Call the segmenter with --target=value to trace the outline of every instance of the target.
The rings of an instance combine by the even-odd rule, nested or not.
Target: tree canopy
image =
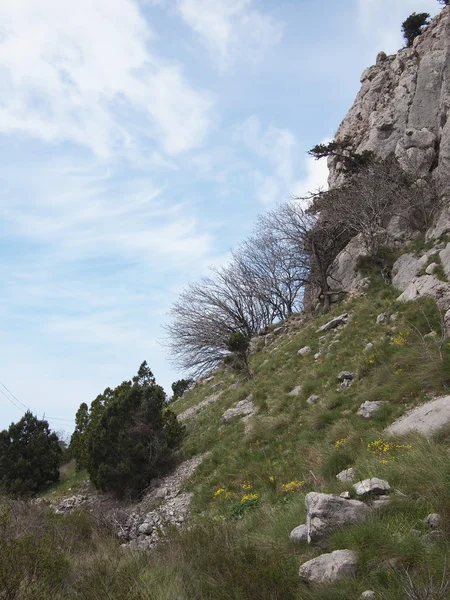
[[[402,31],[405,42],[407,47],[411,47],[413,43],[415,38],[422,34],[428,25],[430,21],[430,13],[417,13],[413,12],[402,24]]]
[[[28,410],[19,422],[11,424],[9,428],[0,432],[0,492],[10,494],[14,496],[34,494],[59,479],[59,468],[62,450],[58,435],[50,430],[48,422],[44,419],[40,420]]]
[[[153,375],[145,360],[131,381],[125,381],[114,389],[108,388],[91,403],[90,409],[86,415],[86,405],[81,405],[77,415],[77,427],[71,439],[71,448],[74,456],[88,471],[93,485],[105,491],[112,491],[119,497],[136,497],[144,490],[152,478],[162,474],[173,458],[173,452],[180,442],[184,432],[183,426],[176,421],[176,416],[166,406],[166,396],[162,387],[157,385]]]

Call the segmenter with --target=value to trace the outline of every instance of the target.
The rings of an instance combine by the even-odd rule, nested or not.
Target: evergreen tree
[[[411,47],[415,38],[422,34],[428,25],[430,21],[430,13],[412,13],[402,24],[402,32],[406,43],[406,47]]]
[[[18,423],[10,425],[9,429],[0,432],[0,491],[16,496],[36,493],[59,479],[59,468],[62,451],[57,434],[50,431],[49,425],[46,420],[40,420],[28,410]]]
[[[115,492],[118,497],[136,497],[143,491],[153,477],[160,476],[171,462],[175,448],[179,445],[184,433],[184,427],[177,421],[176,417],[166,406],[166,396],[163,388],[156,384],[155,378],[145,361],[131,381],[125,381],[113,390],[109,388],[92,402],[89,417],[89,422],[85,430],[86,464],[91,480],[98,488]]]
[[[80,406],[75,417],[75,429],[71,437],[69,450],[71,455],[76,461],[77,470],[81,470],[87,468],[87,449],[86,432],[89,421],[89,409],[87,404],[83,402]]]

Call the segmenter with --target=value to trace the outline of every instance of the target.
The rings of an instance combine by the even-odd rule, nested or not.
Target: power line
[[[29,410],[28,407],[23,404],[8,388],[0,381],[0,385],[20,404],[25,410]]]
[[[0,380],[0,384],[8,393],[14,400],[11,399],[8,395],[4,393],[4,391],[0,389],[0,393],[12,403],[16,408],[22,412],[23,410],[32,412],[30,408],[28,407],[15,396]],[[49,416],[46,416],[47,419],[69,423],[74,423],[74,419],[67,419]]]

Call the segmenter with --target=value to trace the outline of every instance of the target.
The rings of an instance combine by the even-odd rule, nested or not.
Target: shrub
[[[0,491],[16,496],[32,494],[59,480],[59,468],[62,451],[57,434],[50,431],[49,425],[47,421],[39,419],[28,410],[19,422],[0,432]]]
[[[171,385],[173,395],[171,400],[172,402],[176,400],[182,396],[186,390],[188,390],[193,383],[193,379],[184,379],[178,380]]]

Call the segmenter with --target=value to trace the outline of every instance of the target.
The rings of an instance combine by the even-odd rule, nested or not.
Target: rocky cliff
[[[446,6],[433,20],[424,33],[415,39],[412,47],[400,50],[396,55],[388,56],[383,52],[378,53],[376,64],[366,69],[361,76],[361,88],[352,107],[337,130],[336,141],[350,139],[356,152],[371,151],[382,159],[394,154],[400,167],[418,182],[434,181],[440,197],[439,206],[423,241],[423,251],[408,252],[405,246],[419,233],[403,229],[398,219],[394,218],[387,228],[391,246],[403,253],[394,264],[392,282],[402,293],[400,300],[410,300],[422,296],[434,297],[450,324],[450,243],[447,237],[450,231],[450,8]],[[357,235],[337,257],[330,279],[331,289],[352,291],[365,276],[357,270],[358,259],[365,252],[361,237]],[[343,183],[343,168],[338,156],[329,159],[329,184],[332,189]]]
[[[394,152],[404,169],[415,168],[421,177],[432,171],[436,175],[449,174],[450,167],[450,8],[446,7],[437,15],[424,33],[415,39],[412,47],[400,50],[396,55],[387,56],[383,51],[378,54],[376,64],[366,69],[361,76],[361,88],[352,107],[337,130],[336,139],[351,138],[358,152],[369,150],[383,158]],[[341,172],[339,160],[333,159],[329,162],[330,172],[329,184],[333,187],[340,182]]]

